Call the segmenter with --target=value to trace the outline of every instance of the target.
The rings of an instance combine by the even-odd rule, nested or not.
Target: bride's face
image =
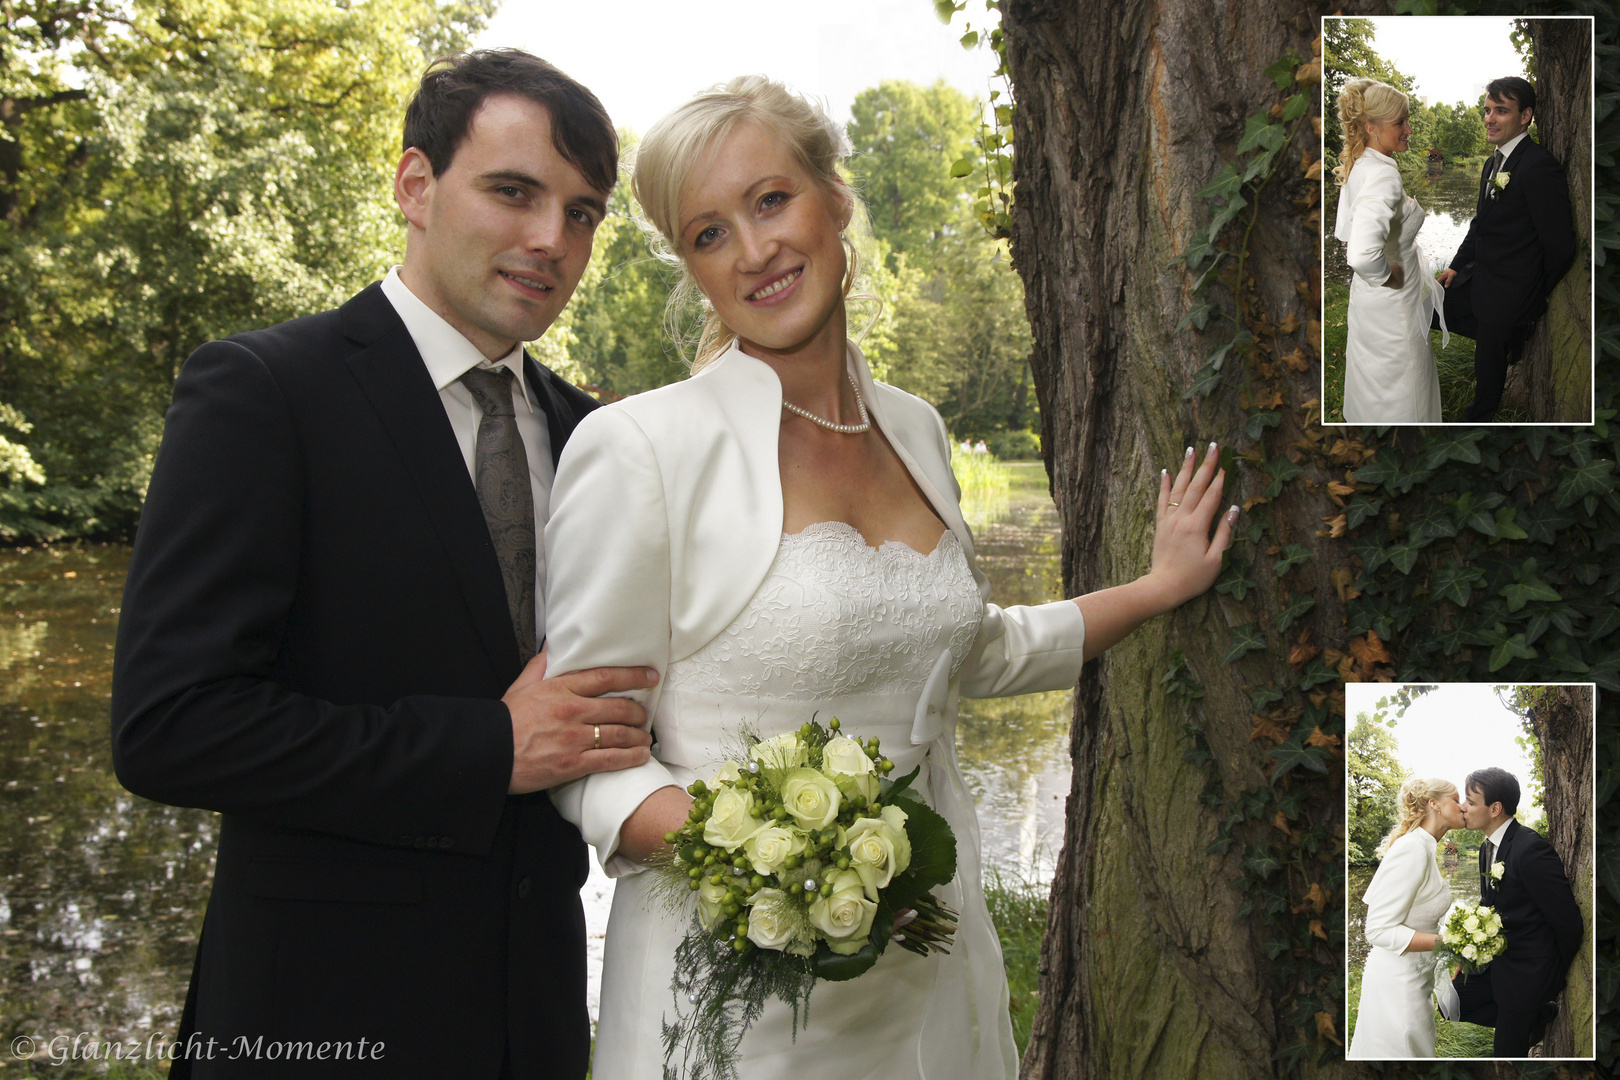
[[[1457,794],[1439,796],[1430,800],[1430,808],[1447,830],[1461,829],[1465,828],[1465,818],[1463,806]]]
[[[843,284],[847,263],[840,235],[851,213],[847,190],[828,191],[771,132],[748,122],[736,128],[708,154],[709,168],[693,175],[682,190],[679,207],[679,248],[704,295],[750,353],[789,354],[827,339],[843,350]]]
[[[1408,111],[1404,110],[1389,122],[1367,121],[1367,128],[1369,144],[1386,155],[1407,151],[1412,130]]]

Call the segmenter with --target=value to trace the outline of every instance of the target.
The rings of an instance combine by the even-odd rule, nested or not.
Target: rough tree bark
[[[1545,421],[1589,423],[1592,419],[1592,278],[1590,232],[1592,204],[1592,113],[1591,22],[1574,19],[1529,19],[1537,88],[1536,124],[1541,144],[1563,164],[1569,184],[1572,214],[1579,243],[1574,266],[1549,295],[1547,315],[1539,321],[1521,362],[1513,370],[1514,381],[1519,382],[1532,418]]]
[[[1063,524],[1065,585],[1072,593],[1119,583],[1147,570],[1159,467],[1179,465],[1184,446],[1221,442],[1231,503],[1256,495],[1268,479],[1231,456],[1260,454],[1243,432],[1245,402],[1236,384],[1200,401],[1182,395],[1220,339],[1216,322],[1204,334],[1176,329],[1191,304],[1192,276],[1171,264],[1209,217],[1211,205],[1196,194],[1232,158],[1248,117],[1279,100],[1265,69],[1287,54],[1311,59],[1319,9],[1299,0],[1262,4],[1005,0],[1000,9],[1015,97],[1016,190],[1013,253],[1026,287],[1045,454]],[[1340,558],[1322,536],[1324,471],[1305,459],[1305,475],[1256,513],[1272,530],[1258,545],[1236,545],[1232,554],[1256,559],[1258,588],[1241,603],[1213,592],[1140,630],[1081,676],[1072,735],[1073,781],[1042,961],[1041,999],[1022,1075],[1031,1078],[1155,1077],[1247,1078],[1276,1075],[1278,1049],[1301,1040],[1290,1011],[1297,987],[1280,986],[1263,943],[1260,915],[1242,911],[1243,843],[1224,854],[1207,854],[1218,824],[1200,797],[1208,774],[1189,760],[1188,713],[1160,683],[1178,649],[1206,694],[1194,707],[1226,798],[1268,783],[1249,690],[1287,674],[1290,645],[1342,633],[1342,609],[1329,577]],[[1282,388],[1281,426],[1267,435],[1268,457],[1291,456],[1319,412],[1319,265],[1311,165],[1318,141],[1308,121],[1258,205],[1241,292],[1262,337],[1237,385],[1263,365]],[[1251,623],[1266,627],[1267,649],[1228,664],[1229,628]],[[1282,637],[1272,627],[1286,591],[1316,596],[1315,609]],[[1313,557],[1284,578],[1272,572],[1268,546],[1302,543]],[[1337,757],[1322,802],[1337,822],[1343,765]],[[1340,962],[1324,938],[1317,954],[1332,969]]]
[[[1543,805],[1547,808],[1547,838],[1561,859],[1581,909],[1588,936],[1570,970],[1558,1018],[1549,1029],[1541,1053],[1546,1058],[1587,1057],[1593,1053],[1592,1008],[1594,990],[1592,974],[1593,948],[1597,930],[1593,902],[1593,848],[1595,835],[1592,744],[1594,717],[1593,691],[1590,686],[1558,686],[1529,712],[1541,751],[1544,779]]]

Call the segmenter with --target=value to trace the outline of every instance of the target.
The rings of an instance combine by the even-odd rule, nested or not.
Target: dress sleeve
[[[558,467],[546,530],[548,675],[604,666],[647,666],[665,674],[670,650],[670,567],[669,528],[662,477],[650,443],[638,424],[621,409],[599,409],[583,420],[569,440]],[[610,877],[637,872],[645,868],[616,854],[622,825],[651,793],[678,782],[657,758],[631,769],[597,773],[551,790],[551,798],[562,816],[577,826]],[[654,713],[660,688],[626,693]]]
[[[1422,845],[1397,841],[1391,846],[1363,897],[1368,909],[1365,921],[1365,937],[1370,945],[1399,954],[1405,954],[1417,931],[1404,923],[1425,877],[1427,853]]]
[[[1371,286],[1382,286],[1389,278],[1391,271],[1383,252],[1395,214],[1400,211],[1404,198],[1397,173],[1391,169],[1379,166],[1366,180],[1366,185],[1360,189],[1353,208],[1350,235],[1346,248],[1346,260],[1353,271]]]

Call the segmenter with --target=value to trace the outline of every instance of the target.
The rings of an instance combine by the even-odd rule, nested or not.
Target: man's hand
[[[1404,284],[1404,267],[1397,263],[1390,266],[1390,274],[1383,287],[1399,290]]]
[[[514,755],[509,794],[523,794],[556,786],[595,772],[629,768],[649,761],[651,737],[645,728],[646,714],[643,706],[627,698],[601,696],[612,692],[645,689],[658,682],[652,669],[633,667],[589,669],[546,679],[547,654],[543,651],[530,662],[502,698],[512,716]]]
[[[1443,287],[1449,288],[1457,273],[1454,269],[1447,268],[1438,275],[1438,280]]]

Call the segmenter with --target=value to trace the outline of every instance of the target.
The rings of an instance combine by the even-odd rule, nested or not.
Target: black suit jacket
[[[1500,1008],[1534,1012],[1543,1003],[1554,998],[1562,988],[1567,971],[1584,937],[1579,909],[1559,857],[1547,840],[1516,821],[1511,821],[1494,861],[1505,867],[1500,882],[1482,879],[1482,901],[1492,906],[1501,917],[1507,944],[1504,952],[1489,964],[1493,996]]]
[[[1477,320],[1499,326],[1512,326],[1534,321],[1543,310],[1546,296],[1572,265],[1576,250],[1566,178],[1558,160],[1526,136],[1503,165],[1509,179],[1505,188],[1485,184],[1490,167],[1489,157],[1481,173],[1476,214],[1450,267],[1472,282],[1472,306]]]
[[[510,716],[500,699],[521,668],[496,556],[470,478],[439,396],[406,328],[376,284],[340,309],[202,346],[188,360],[176,384],[127,582],[115,658],[112,728],[114,767],[129,790],[161,802],[220,811],[219,854],[181,1036],[195,1032],[191,1076],[496,1077],[508,1052],[513,1077],[583,1077],[589,1049],[580,891],[588,850],[543,794],[507,797],[513,755]],[[202,1047],[261,1037],[265,1041],[368,1043],[369,1060],[265,1062]],[[554,455],[594,401],[529,360],[526,375],[546,402]]]

